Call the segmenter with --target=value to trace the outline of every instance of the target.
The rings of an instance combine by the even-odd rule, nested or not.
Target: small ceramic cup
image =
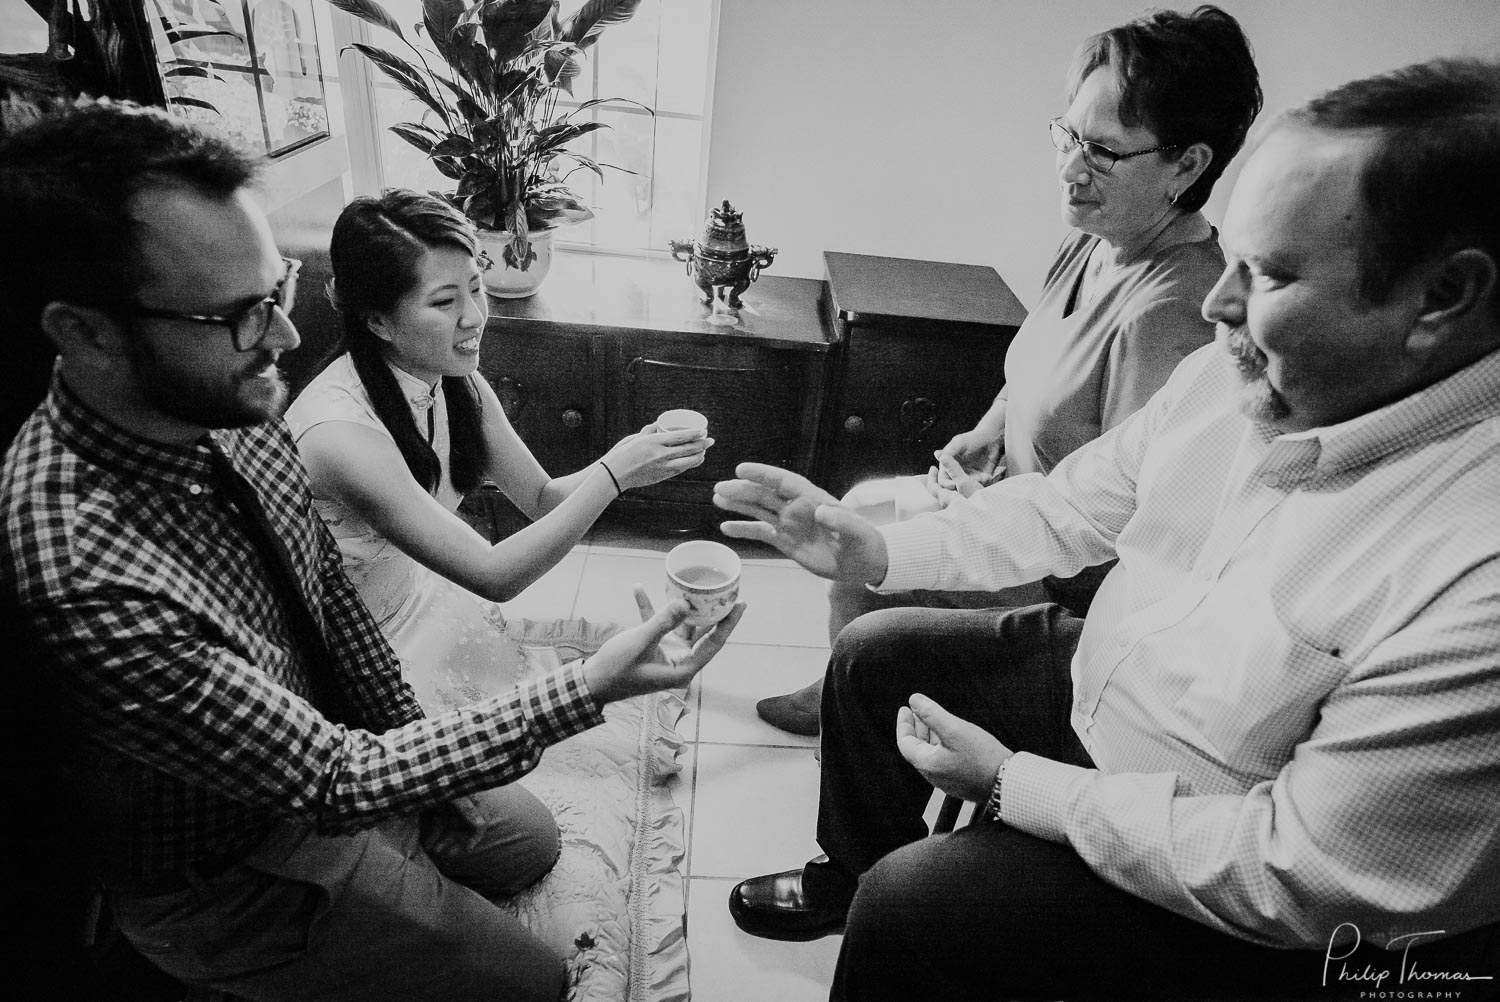
[[[697,628],[707,627],[720,621],[729,613],[738,598],[742,565],[740,557],[728,546],[708,540],[695,540],[679,544],[669,551],[665,561],[667,602],[682,598],[690,610],[685,624]]]
[[[684,408],[665,411],[656,419],[655,426],[660,431],[694,429],[707,430],[708,422],[706,416],[697,411]]]

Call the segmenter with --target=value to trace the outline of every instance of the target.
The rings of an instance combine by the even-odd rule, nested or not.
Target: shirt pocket
[[[1258,636],[1238,652],[1226,644],[1227,655],[1217,667],[1197,674],[1180,699],[1179,709],[1212,750],[1235,771],[1264,778],[1274,777],[1289,760],[1296,746],[1310,735],[1327,695],[1347,676],[1350,665],[1335,655],[1291,637],[1278,627],[1273,637]]]

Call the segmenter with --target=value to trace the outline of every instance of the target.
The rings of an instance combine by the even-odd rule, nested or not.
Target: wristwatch
[[[985,808],[985,817],[989,820],[996,822],[1002,822],[1002,788],[1006,769],[1012,756],[1007,756],[1002,762],[997,771],[990,796]]]

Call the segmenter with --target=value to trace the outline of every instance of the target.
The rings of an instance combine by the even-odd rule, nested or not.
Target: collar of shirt
[[[423,380],[409,373],[388,361],[387,364],[393,373],[399,387],[419,425],[425,425],[428,411],[435,409],[443,402],[442,380],[431,387]]]
[[[1376,462],[1402,449],[1430,441],[1500,413],[1500,401],[1493,392],[1500,383],[1500,351],[1495,351],[1440,381],[1371,412],[1334,425],[1280,435],[1266,425],[1254,424],[1252,433],[1265,442],[1267,450],[1257,469],[1257,475],[1288,487],[1311,477],[1328,478]]]
[[[47,399],[48,416],[62,442],[101,468],[145,480],[172,490],[198,494],[212,486],[210,457],[204,444],[173,445],[140,438],[120,428],[88,407],[68,386],[58,373],[53,376],[54,391]]]

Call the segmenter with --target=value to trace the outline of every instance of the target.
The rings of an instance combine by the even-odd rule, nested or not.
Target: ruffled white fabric
[[[562,848],[558,862],[548,876],[504,906],[570,961],[572,1002],[685,1002],[688,998],[688,961],[684,927],[685,889],[680,867],[685,851],[684,816],[663,784],[680,770],[678,758],[683,741],[675,728],[686,706],[680,693],[666,692],[612,704],[605,709],[606,723],[547,749],[538,768],[520,782],[549,806],[559,824]],[[585,621],[522,622],[509,628],[527,653],[523,673],[552,670],[552,651],[581,649],[586,653],[616,629],[595,627]]]

